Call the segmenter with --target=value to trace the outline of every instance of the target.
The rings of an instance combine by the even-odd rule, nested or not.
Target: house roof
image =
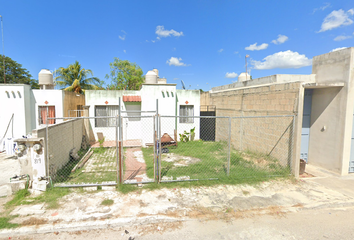
[[[123,96],[123,102],[141,102],[141,96]]]

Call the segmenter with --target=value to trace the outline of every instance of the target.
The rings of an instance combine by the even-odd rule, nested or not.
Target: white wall
[[[193,105],[194,107],[194,116],[200,116],[200,91],[198,90],[177,90],[177,94],[178,102],[177,107],[178,115],[180,115],[179,110],[180,112],[180,105]],[[194,118],[194,122],[192,123],[179,123],[179,118],[178,120],[177,133],[179,134],[184,132],[185,131],[190,132],[190,128],[191,129],[195,127],[195,139],[199,139],[200,131],[200,118]]]
[[[12,133],[13,131],[13,137],[19,138],[30,133],[35,126],[33,122],[31,116],[32,112],[30,105],[31,94],[31,90],[29,85],[21,84],[0,84],[0,100],[1,104],[0,125],[0,139],[4,136],[6,129],[11,118],[12,114],[14,114],[13,129],[11,123],[8,131],[5,137],[12,137]],[[6,92],[6,90],[9,94],[9,98]]]
[[[41,106],[55,106],[55,116],[61,119],[64,115],[63,114],[63,108],[64,92],[61,90],[32,90],[34,97],[35,104],[34,105],[35,116],[36,124],[36,128],[40,127],[39,122],[38,123],[39,116],[38,107]],[[58,123],[62,122],[62,120],[57,120],[56,123]],[[45,102],[47,101],[48,103]]]
[[[90,118],[95,116],[95,106],[114,105],[118,105],[119,97],[121,97],[122,111],[130,110],[139,108],[143,111],[156,111],[156,99],[158,99],[158,113],[162,116],[175,116],[179,114],[179,105],[187,105],[184,103],[188,100],[189,104],[194,106],[194,115],[199,117],[200,111],[200,95],[199,90],[180,90],[176,91],[176,84],[143,84],[140,91],[126,91],[110,90],[86,91],[85,97],[86,99],[86,105],[90,106],[89,114]],[[142,140],[143,144],[153,142],[153,120],[152,116],[156,114],[153,112],[148,113],[141,113],[141,117],[139,121],[133,118],[124,118],[123,133],[124,140],[131,139],[135,137]],[[167,133],[174,139],[174,131],[177,127],[178,133],[183,133],[184,130],[190,131],[191,128],[196,127],[196,131],[195,135],[197,140],[199,137],[199,118],[194,119],[194,123],[186,123],[180,124],[178,118],[176,127],[176,117],[165,118],[167,117],[161,119],[161,134]],[[115,127],[95,127],[95,120],[91,118],[90,122],[96,139],[97,139],[97,132],[102,132],[107,140],[115,140]],[[141,103],[127,102],[123,102],[123,96],[141,96]],[[122,113],[122,116],[128,116],[127,113]]]

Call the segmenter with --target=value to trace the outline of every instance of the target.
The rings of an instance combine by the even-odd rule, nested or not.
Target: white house
[[[155,69],[146,73],[146,79],[140,90],[136,91],[130,90],[90,90],[85,92],[85,101],[87,106],[89,106],[89,117],[108,116],[118,116],[119,108],[119,98],[121,98],[121,108],[123,119],[123,140],[141,139],[143,145],[153,143],[153,121],[152,116],[157,113],[161,116],[166,116],[161,118],[161,134],[167,133],[174,139],[174,131],[177,130],[177,133],[182,133],[186,130],[188,132],[195,127],[195,135],[197,140],[199,135],[199,118],[177,118],[174,116],[199,116],[200,106],[200,94],[199,90],[176,90],[176,84],[167,84],[165,78],[158,78],[158,71]],[[114,140],[116,136],[115,129],[116,123],[115,119],[106,120],[104,119],[91,119],[91,126],[95,136],[97,139],[97,133],[102,133],[106,140]]]
[[[42,70],[39,75],[39,83],[42,89],[36,90],[32,90],[30,86],[26,84],[0,84],[0,100],[1,104],[0,125],[0,151],[3,150],[4,140],[9,139],[20,138],[29,134],[33,130],[46,124],[47,113],[49,117],[63,118],[68,116],[70,110],[74,110],[81,109],[81,105],[85,105],[85,99],[83,95],[61,90],[54,90],[52,75],[48,70]],[[63,120],[49,120],[49,124],[54,124]],[[44,82],[41,74],[43,72],[47,75]],[[48,80],[48,75],[52,77]]]

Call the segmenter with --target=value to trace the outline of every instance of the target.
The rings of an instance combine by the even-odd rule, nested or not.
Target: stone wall
[[[49,175],[54,179],[57,171],[63,167],[69,162],[70,158],[70,152],[74,147],[76,150],[80,150],[83,136],[84,132],[84,119],[76,119],[75,120],[71,120],[60,123],[54,125],[48,126],[48,135],[49,161],[46,160],[46,167],[49,163]],[[45,139],[44,148],[46,148],[46,128],[39,129],[33,130],[32,135],[34,137],[43,138]],[[45,160],[47,156],[46,154]]]
[[[243,151],[247,150],[272,156],[277,159],[284,165],[289,164],[294,152],[294,132],[295,123],[293,115],[297,115],[299,98],[299,90],[301,86],[301,82],[295,82],[291,83],[276,83],[269,85],[255,86],[247,88],[232,89],[210,93],[210,98],[209,105],[216,105],[216,115],[222,117],[240,117],[231,119],[231,142],[233,147],[238,150]],[[229,134],[229,120],[224,118],[218,118],[216,121],[216,141],[227,141]],[[271,117],[269,116],[292,115],[285,117]]]

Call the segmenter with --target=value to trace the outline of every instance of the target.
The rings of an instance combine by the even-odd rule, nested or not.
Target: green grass
[[[113,205],[114,201],[110,199],[106,199],[102,201],[101,205],[108,206],[109,206]]]
[[[162,161],[161,172],[161,176],[172,176],[174,180],[178,177],[183,176],[188,176],[192,179],[198,179],[203,180],[212,178],[216,178],[223,183],[228,183],[232,184],[237,183],[250,183],[263,181],[272,177],[284,177],[288,176],[290,172],[289,168],[281,166],[276,159],[267,156],[254,153],[246,153],[252,158],[258,158],[263,157],[269,164],[266,166],[260,166],[251,161],[248,161],[243,158],[241,153],[233,149],[230,154],[230,175],[227,177],[227,154],[228,146],[226,142],[213,142],[194,141],[190,142],[179,142],[177,147],[169,147],[169,153],[196,158],[200,160],[187,166],[174,166],[174,162],[170,162]],[[153,147],[142,149],[147,168],[147,174],[151,179],[153,176]],[[167,154],[162,154],[162,158],[163,160]]]
[[[33,203],[46,203],[47,207],[47,209],[55,209],[60,207],[60,205],[58,202],[58,200],[71,192],[70,189],[66,188],[48,188],[47,191],[40,195],[34,198],[33,197],[34,201]]]
[[[42,194],[38,196],[34,197],[30,197],[30,192],[26,189],[19,190],[15,195],[13,199],[6,203],[5,206],[6,209],[10,209],[16,206],[23,205],[35,204],[42,203],[46,203],[48,209],[54,209],[59,207],[60,206],[58,202],[59,199],[64,196],[70,193],[70,189],[66,188],[50,188]]]
[[[9,217],[0,217],[0,229],[6,229],[15,228],[19,226],[19,224],[10,223],[9,221],[16,217],[17,216],[11,216]]]
[[[21,189],[15,193],[15,195],[12,200],[8,201],[5,205],[5,208],[9,209],[10,208],[14,206],[16,206],[21,205],[26,198],[26,197],[30,196],[30,192],[26,189]]]

